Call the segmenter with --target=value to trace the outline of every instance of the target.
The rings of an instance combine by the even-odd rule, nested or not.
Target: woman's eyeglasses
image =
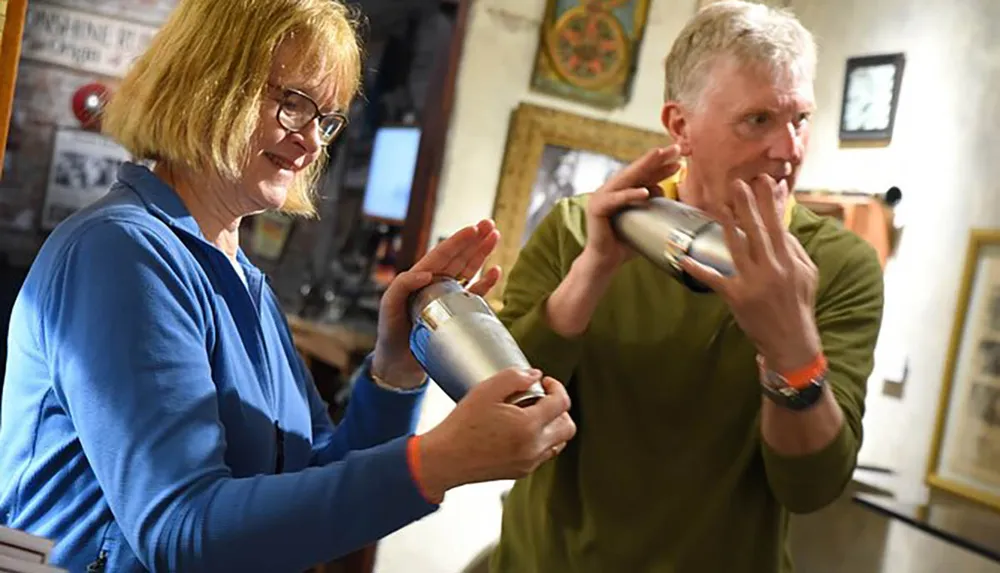
[[[333,141],[348,123],[347,117],[339,112],[324,114],[319,111],[318,104],[308,95],[295,89],[285,88],[269,83],[269,86],[282,92],[282,97],[278,100],[279,104],[277,115],[277,120],[283,128],[293,132],[299,132],[305,128],[314,120],[318,118],[319,133],[321,141],[325,145]]]

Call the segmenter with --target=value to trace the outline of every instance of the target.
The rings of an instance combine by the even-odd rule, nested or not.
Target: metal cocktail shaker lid
[[[413,324],[421,323],[434,330],[458,313],[477,312],[492,314],[492,310],[482,298],[466,290],[454,278],[442,276],[435,278],[433,282],[411,294],[408,305],[411,320]]]

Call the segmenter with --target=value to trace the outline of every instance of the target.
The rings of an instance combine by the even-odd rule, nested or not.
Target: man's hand
[[[586,213],[588,238],[584,250],[574,262],[569,272],[546,302],[547,318],[551,329],[565,337],[577,336],[587,328],[598,303],[609,285],[615,270],[632,255],[631,249],[616,238],[609,218],[626,205],[641,203],[649,198],[651,189],[660,189],[657,184],[680,170],[680,153],[677,145],[653,149],[614,175],[589,198]]]
[[[812,361],[822,350],[814,313],[818,274],[817,269],[796,238],[783,227],[776,201],[788,195],[784,180],[778,185],[769,175],[761,175],[749,184],[736,180],[731,195],[731,205],[719,209],[727,245],[733,257],[736,275],[728,278],[690,259],[681,261],[685,270],[711,288],[727,302],[741,328],[753,342],[772,370],[787,372],[803,367]]]
[[[587,242],[583,256],[589,257],[594,267],[604,273],[612,272],[631,256],[631,250],[616,238],[610,223],[610,217],[625,206],[642,203],[650,197],[650,188],[657,189],[657,184],[680,170],[680,153],[678,145],[653,149],[608,179],[589,199],[587,207]]]

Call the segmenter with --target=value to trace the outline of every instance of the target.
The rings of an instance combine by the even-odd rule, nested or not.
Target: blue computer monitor
[[[402,224],[407,214],[421,135],[420,128],[412,126],[391,126],[379,128],[376,133],[367,180],[362,210],[365,217],[391,224]]]

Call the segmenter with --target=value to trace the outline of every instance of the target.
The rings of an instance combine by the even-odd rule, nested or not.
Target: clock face
[[[875,131],[887,129],[890,124],[894,89],[897,68],[894,64],[881,64],[855,68],[848,76],[848,83],[842,129],[849,131]]]

